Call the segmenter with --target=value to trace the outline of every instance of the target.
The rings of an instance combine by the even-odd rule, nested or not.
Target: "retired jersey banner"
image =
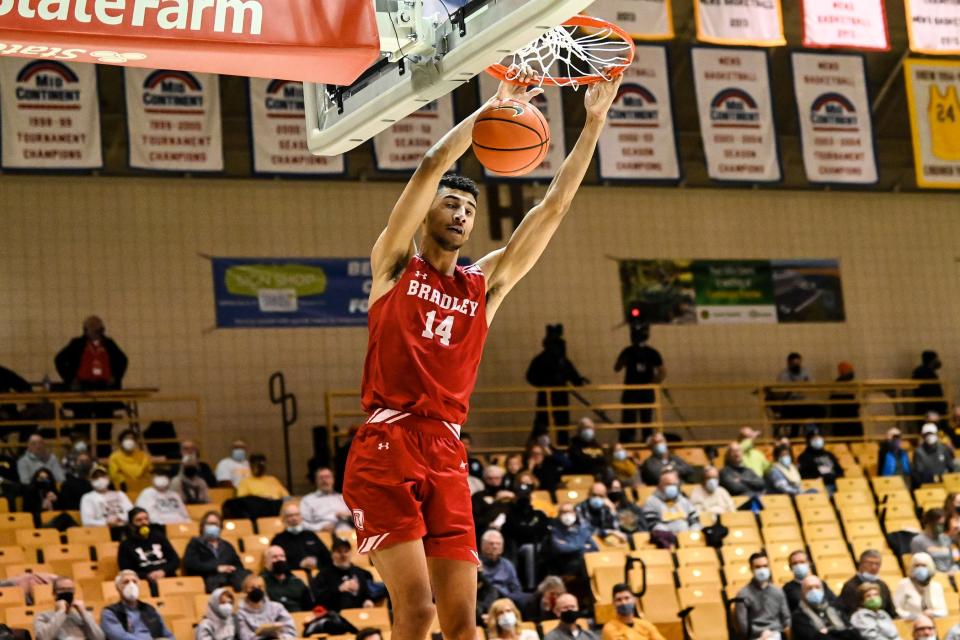
[[[786,44],[783,27],[781,0],[694,0],[698,40],[718,44],[752,45],[757,46],[780,46]]]
[[[904,0],[910,45],[912,51],[928,54],[945,55],[960,55],[960,0]]]
[[[701,131],[709,174],[714,180],[745,182],[775,182],[781,180],[781,173],[770,91],[767,53],[761,50],[694,47],[692,51],[695,83]]]
[[[670,81],[666,47],[649,45],[637,47],[634,62],[625,71],[619,93],[608,114],[606,125],[600,137],[598,147],[598,169],[601,179],[628,180],[658,180],[675,181],[681,178],[674,128]]]
[[[630,34],[635,40],[659,40],[672,39],[674,34],[671,4],[671,0],[596,0],[587,10],[590,15],[617,24]]]
[[[131,167],[143,169],[186,172],[221,171],[223,167],[219,82],[219,76],[208,74],[166,70],[153,70],[127,67],[124,71]]]
[[[827,48],[841,47],[871,50],[886,50],[890,48],[884,0],[801,0],[801,7],[803,27],[803,45],[807,47]]]
[[[95,66],[47,60],[0,59],[0,119],[2,123],[2,166],[11,169],[86,169],[101,168],[102,162],[98,92]]]
[[[315,175],[339,175],[345,172],[344,156],[316,156],[310,153],[307,147],[303,88],[302,83],[293,81],[249,78],[249,88],[253,168],[255,173]]]
[[[916,179],[919,187],[960,189],[960,61],[906,59],[904,63],[913,142]]]
[[[808,180],[815,183],[874,184],[878,178],[864,58],[859,55],[808,53],[793,52],[792,59],[795,93],[801,130],[804,163]]]
[[[374,137],[373,142],[375,160],[378,170],[395,171],[415,171],[427,151],[454,126],[454,113],[452,95],[447,95],[409,115]]]

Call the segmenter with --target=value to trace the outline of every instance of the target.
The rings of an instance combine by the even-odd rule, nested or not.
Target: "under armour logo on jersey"
[[[389,450],[390,446],[390,442],[382,442],[378,444],[378,450]]]
[[[415,271],[415,277],[421,279],[426,280],[428,277],[428,273],[424,272],[417,271],[416,273]]]
[[[465,470],[468,466],[467,462],[461,462],[459,466],[459,467],[461,471]]]

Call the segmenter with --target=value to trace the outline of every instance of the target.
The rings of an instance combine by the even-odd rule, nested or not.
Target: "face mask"
[[[196,455],[192,454],[184,454],[182,457],[181,464],[186,465],[195,464],[197,460]]]
[[[586,428],[581,431],[581,439],[588,442],[593,440],[595,435],[595,431],[591,428]]]
[[[785,455],[780,457],[779,461],[781,465],[785,467],[789,467],[792,463],[792,457],[788,455]]]
[[[221,617],[226,618],[233,614],[233,605],[230,603],[222,603],[217,606],[217,611]]]
[[[631,616],[635,614],[635,604],[631,603],[624,603],[616,606],[616,611],[618,615],[625,617]]]
[[[667,500],[674,500],[678,497],[679,493],[679,489],[678,485],[669,484],[664,489],[664,495]]]
[[[92,480],[91,484],[95,490],[99,491],[103,491],[107,489],[109,485],[109,479],[106,477],[99,477]]]
[[[215,524],[205,524],[203,530],[204,537],[211,539],[214,539],[219,537],[221,530],[219,526]]]
[[[882,598],[879,596],[871,596],[864,601],[864,604],[867,609],[876,611],[882,607]]]
[[[165,476],[155,476],[153,479],[153,484],[156,489],[161,490],[165,490],[169,487],[170,483],[170,478]]]
[[[139,526],[138,533],[139,533],[141,537],[146,538],[150,535],[151,530],[149,526],[145,525],[140,527]]]
[[[258,587],[255,587],[248,592],[246,598],[249,601],[255,604],[261,602],[264,598],[264,591]]]
[[[623,492],[613,491],[608,494],[609,499],[615,503],[620,501],[623,496]]]
[[[824,444],[824,440],[820,437],[816,437],[811,440],[810,444],[812,448],[819,450],[823,448]]]
[[[88,448],[87,443],[83,441],[79,441],[74,444],[74,451],[78,453],[83,453],[87,452]]]
[[[924,436],[924,442],[928,445],[932,446],[938,443],[938,438],[937,434],[930,433]]]
[[[61,600],[65,601],[68,606],[71,605],[74,599],[74,592],[72,591],[59,592],[61,593],[56,594],[56,600]]]
[[[706,480],[705,485],[704,485],[707,492],[713,494],[719,486],[719,480],[716,478],[710,478]]]
[[[819,606],[823,602],[824,598],[824,591],[821,589],[813,589],[807,593],[805,597],[808,603],[814,606]]]
[[[232,459],[237,462],[243,462],[246,457],[246,450],[242,448],[234,448],[231,453]]]
[[[497,622],[498,626],[504,629],[511,629],[515,627],[517,623],[516,615],[511,611],[500,614],[497,618]]]
[[[135,449],[136,445],[136,441],[130,438],[122,440],[121,446],[123,450],[127,452],[131,452]]]
[[[594,509],[599,509],[604,506],[604,502],[602,498],[598,496],[592,496],[589,500],[589,506]]]
[[[573,610],[567,610],[560,613],[560,618],[561,622],[565,624],[570,625],[575,623],[579,616],[578,613],[580,612]]]
[[[122,594],[124,599],[128,601],[135,601],[139,599],[140,592],[138,584],[134,583],[130,583],[123,587]]]
[[[761,567],[754,570],[754,575],[755,579],[759,582],[764,582],[769,581],[771,573],[769,567]]]
[[[878,574],[873,574],[865,572],[861,572],[859,575],[863,581],[870,582],[877,582],[879,578]]]
[[[571,512],[566,512],[561,514],[559,519],[563,525],[569,527],[573,525],[576,521],[576,515]]]
[[[924,566],[918,566],[912,570],[911,575],[916,581],[922,583],[926,583],[930,578],[930,573],[928,568]]]
[[[618,450],[613,452],[613,458],[618,461],[622,461],[626,460],[628,455],[626,450]]]
[[[788,366],[789,370],[792,374],[799,374],[803,368],[799,365],[790,365],[789,368]]]
[[[287,562],[284,560],[278,560],[273,563],[272,570],[273,575],[283,575],[289,572],[289,568]]]
[[[894,451],[898,451],[901,447],[901,440],[898,438],[894,438],[889,441],[889,445],[890,449]]]
[[[667,452],[667,445],[664,443],[658,443],[653,446],[653,453],[657,456],[664,456]]]
[[[290,533],[295,535],[299,534],[303,531],[303,527],[302,523],[295,526],[286,527],[286,531]]]
[[[792,570],[796,580],[800,581],[809,575],[809,565],[806,563],[800,563],[793,566]]]
[[[50,478],[46,477],[41,477],[36,480],[36,484],[38,487],[45,488],[49,487],[53,484]]]
[[[199,470],[197,467],[189,466],[191,467],[185,467],[183,472],[185,477],[189,479],[194,479],[198,476]]]
[[[939,536],[943,534],[944,532],[944,525],[942,524],[939,524],[935,525],[934,530],[935,535]]]

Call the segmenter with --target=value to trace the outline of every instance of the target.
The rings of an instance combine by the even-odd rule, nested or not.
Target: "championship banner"
[[[787,44],[784,35],[781,0],[694,0],[698,40],[716,44],[767,46],[781,46]]]
[[[223,169],[219,76],[179,71],[125,68],[125,83],[131,167],[145,169],[182,172],[219,171]]]
[[[939,55],[960,55],[960,2],[946,0],[904,0],[910,48],[914,52]]]
[[[344,156],[325,157],[312,155],[307,148],[305,119],[304,96],[302,82],[249,78],[249,89],[253,169],[255,173],[313,175],[339,175],[345,172]]]
[[[870,105],[867,89],[865,62],[861,55],[826,54],[793,52],[792,59],[795,93],[801,129],[803,155],[807,178],[812,183],[873,184],[878,178]]]
[[[566,157],[565,133],[563,113],[562,90],[558,87],[552,87],[544,86],[544,93],[534,98],[532,104],[539,109],[546,119],[550,130],[550,145],[546,156],[541,164],[531,172],[519,178],[504,177],[484,169],[485,176],[499,180],[509,179],[530,180],[551,180],[559,169]],[[486,73],[480,73],[479,78],[480,103],[485,102],[487,98],[495,94],[500,82]]]
[[[425,106],[376,135],[373,140],[375,162],[378,170],[391,171],[415,171],[427,151],[454,126],[454,113],[452,95],[447,95]]]
[[[47,60],[27,61],[20,59],[0,60],[0,119],[2,123],[2,166],[11,169],[93,169],[102,167],[101,140],[96,69],[94,65],[73,64]]]
[[[890,48],[884,0],[801,0],[801,7],[803,31],[803,45],[807,47],[822,48],[843,47],[870,50],[886,50]]]
[[[675,181],[681,178],[674,128],[670,81],[666,48],[660,45],[637,46],[635,60],[625,71],[619,93],[608,114],[606,125],[600,136],[598,147],[598,169],[601,179],[620,180],[646,180]]]
[[[960,61],[905,59],[904,64],[913,143],[916,178],[918,187],[960,189]]]
[[[771,100],[767,54],[761,50],[694,47],[692,51],[695,83],[700,123],[709,176],[715,180],[743,182],[775,182],[782,179]]]
[[[603,19],[618,25],[630,34],[635,40],[663,40],[672,39],[674,35],[671,0],[596,0],[588,9],[589,14],[595,17]]]

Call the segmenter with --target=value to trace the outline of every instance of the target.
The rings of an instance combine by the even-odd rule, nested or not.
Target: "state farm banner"
[[[928,54],[945,55],[960,55],[960,1],[952,0],[904,0],[910,47],[912,51]]]
[[[95,66],[46,60],[30,61],[19,59],[0,60],[0,119],[2,123],[2,166],[11,169],[87,169],[100,168],[102,164],[98,93]]]
[[[859,55],[808,53],[794,52],[792,56],[795,93],[801,129],[804,163],[808,181],[818,183],[873,184],[878,180],[870,105],[868,95],[864,58]]]
[[[807,47],[823,48],[840,47],[874,50],[886,50],[890,49],[884,0],[801,0],[801,6],[803,30],[803,45]]]
[[[765,46],[780,46],[786,44],[783,27],[781,0],[694,0],[698,40],[718,44],[727,44]]]
[[[674,35],[671,0],[596,0],[588,9],[589,14],[619,25],[635,39],[640,40],[661,40],[672,39]]]
[[[375,136],[373,140],[375,162],[379,170],[394,171],[415,171],[425,153],[444,135],[454,126],[454,112],[452,98],[449,94],[423,107]]]
[[[960,189],[960,61],[908,59],[904,61],[914,152],[914,158],[917,183],[919,187]]]
[[[339,175],[345,172],[345,161],[343,155],[330,157],[313,155],[308,151],[305,118],[304,95],[302,82],[249,78],[249,89],[253,168],[255,173],[315,175]]]
[[[666,48],[660,45],[637,46],[634,62],[625,71],[619,93],[608,114],[606,125],[600,137],[598,147],[598,169],[601,179],[628,180],[679,180],[681,176],[675,139],[670,81]]]
[[[715,180],[746,182],[774,182],[782,179],[771,100],[767,54],[761,50],[694,47],[692,51],[695,83],[700,123],[709,175]]]
[[[562,95],[562,90],[558,87],[544,87],[544,93],[534,98],[533,105],[538,108],[547,120],[550,131],[550,143],[548,152],[542,163],[534,170],[518,179],[523,180],[552,180],[566,156]],[[480,101],[484,102],[488,97],[495,94],[500,82],[488,74],[480,73],[479,78]],[[485,168],[485,175],[499,180],[510,179],[491,172]]]
[[[223,169],[223,163],[219,79],[216,75],[180,71],[125,68],[125,83],[131,167],[144,169],[187,172],[200,171],[219,171]]]

